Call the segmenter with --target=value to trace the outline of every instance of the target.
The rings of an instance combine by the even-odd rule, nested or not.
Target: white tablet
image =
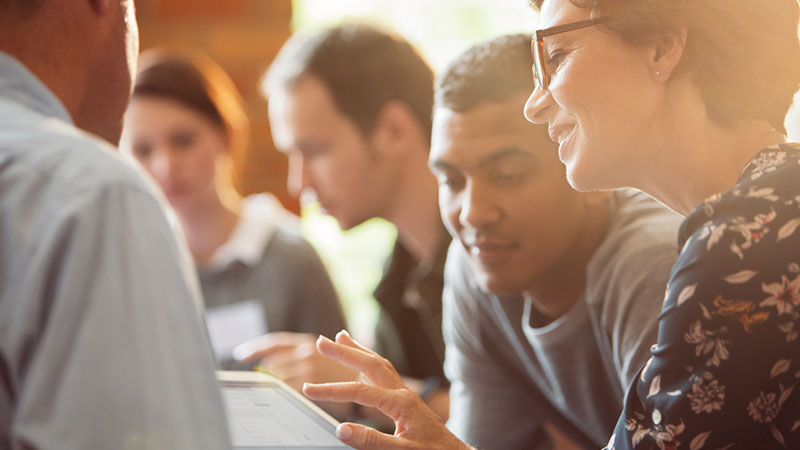
[[[352,449],[335,438],[335,430],[338,422],[313,403],[278,379],[259,372],[229,371],[217,371],[217,377],[225,404],[234,450],[296,450],[300,449],[329,450]]]

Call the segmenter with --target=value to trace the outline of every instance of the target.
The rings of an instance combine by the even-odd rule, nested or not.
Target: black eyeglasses
[[[550,81],[550,77],[545,68],[544,38],[550,36],[593,26],[610,21],[611,17],[600,17],[597,18],[579,21],[544,29],[536,30],[533,35],[531,46],[534,62],[533,69],[535,81],[539,88],[546,91]]]

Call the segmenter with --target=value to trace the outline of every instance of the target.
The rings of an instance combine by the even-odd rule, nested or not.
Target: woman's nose
[[[536,86],[526,102],[524,109],[524,115],[529,122],[536,123],[545,123],[547,119],[546,115],[547,107],[545,103],[548,95],[547,92]]]

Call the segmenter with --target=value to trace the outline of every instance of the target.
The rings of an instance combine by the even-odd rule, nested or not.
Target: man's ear
[[[110,6],[110,2],[113,0],[89,0],[89,3],[93,11],[99,14],[104,15],[108,13]],[[118,1],[120,0],[115,0]]]
[[[688,29],[683,28],[662,33],[653,37],[650,42],[645,48],[644,58],[646,63],[649,67],[652,75],[657,81],[663,82],[668,81],[682,59],[685,52]]]
[[[388,101],[380,110],[374,126],[373,136],[374,142],[382,152],[388,155],[392,154],[396,155],[407,151],[415,146],[422,136],[422,128],[416,116],[408,105],[404,101]]]

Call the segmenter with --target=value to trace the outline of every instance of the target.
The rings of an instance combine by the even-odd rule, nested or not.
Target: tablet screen
[[[335,424],[307,404],[305,399],[301,399],[280,384],[267,381],[252,382],[228,381],[220,380],[220,385],[227,412],[233,448],[237,450],[296,450],[300,449],[331,450],[351,449],[335,438]]]

